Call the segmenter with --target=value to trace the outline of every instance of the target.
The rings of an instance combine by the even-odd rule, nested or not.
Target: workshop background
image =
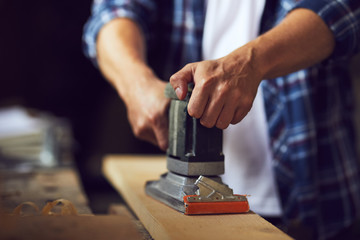
[[[1,80],[0,93],[0,108],[16,105],[47,112],[61,118],[66,118],[70,122],[75,140],[73,147],[74,159],[79,171],[92,209],[94,213],[107,213],[106,202],[122,201],[101,175],[100,164],[102,156],[109,153],[162,153],[152,145],[135,139],[127,122],[126,111],[123,104],[113,89],[87,59],[83,56],[81,39],[84,24],[90,14],[91,0],[39,0],[31,1],[21,0],[19,1],[0,1],[0,27],[1,31],[0,44],[0,76]]]
[[[83,54],[81,41],[83,26],[90,14],[91,0],[61,0],[38,0],[32,1],[20,0],[18,1],[0,1],[0,27],[1,31],[0,44],[0,76],[1,80],[0,93],[0,108],[17,105],[50,113],[57,117],[64,118],[70,122],[75,141],[72,147],[75,162],[77,166],[87,195],[90,202],[90,206],[94,213],[107,213],[107,203],[122,201],[101,175],[100,163],[103,155],[111,153],[162,153],[156,147],[134,138],[126,118],[126,109],[117,94]],[[360,56],[352,62],[352,71],[355,82],[355,93],[360,93]],[[360,123],[360,114],[357,110],[356,121]]]

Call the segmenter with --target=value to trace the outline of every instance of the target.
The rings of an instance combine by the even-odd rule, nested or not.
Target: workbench
[[[76,170],[72,166],[64,167],[39,169],[24,173],[10,173],[2,172],[0,176],[0,207],[6,214],[0,213],[0,239],[121,239],[217,239],[291,239],[290,237],[256,214],[252,212],[241,214],[187,216],[151,198],[145,194],[144,187],[147,180],[157,180],[162,173],[166,172],[166,161],[165,156],[133,155],[113,155],[105,157],[103,164],[103,172],[106,177],[127,202],[128,206],[119,204],[110,206],[109,215],[93,215],[81,186]],[[41,209],[47,202],[62,198],[72,201],[78,212],[78,216],[12,216],[11,212],[18,204],[28,201],[32,201]]]
[[[138,220],[136,220],[125,206],[119,205],[110,206],[111,214],[107,215],[93,215],[88,205],[88,201],[83,191],[77,172],[73,166],[69,165],[60,167],[46,168],[36,168],[29,171],[0,171],[0,239],[35,239],[39,240],[44,239],[110,239],[146,239],[148,235]],[[77,216],[41,216],[28,206],[24,208],[24,214],[21,216],[15,216],[11,214],[16,207],[22,203],[31,201],[38,206],[40,210],[48,202],[56,200],[57,199],[65,199],[71,201],[77,210]]]
[[[78,175],[75,169],[71,165],[51,168],[37,168],[27,171],[2,171],[0,174],[0,201],[2,205],[1,208],[6,213],[11,213],[15,207],[24,202],[30,201],[34,203],[39,207],[43,207],[47,202],[62,198],[69,200],[74,204],[79,214],[91,214],[87,199],[82,189]]]

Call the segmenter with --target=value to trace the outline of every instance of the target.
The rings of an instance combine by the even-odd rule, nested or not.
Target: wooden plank
[[[101,240],[106,239],[110,240],[121,239],[132,239],[130,240],[145,239],[137,229],[135,224],[129,219],[123,216],[108,215],[88,216],[41,216],[19,217],[4,215],[0,215],[0,239],[9,240],[16,239],[20,240],[33,239],[41,240],[60,239],[82,239]]]
[[[154,239],[238,239],[291,239],[290,237],[256,214],[252,212],[244,214],[212,215],[192,216],[187,216],[172,209],[146,195],[144,189],[146,181],[159,179],[160,174],[166,172],[166,161],[164,156],[117,155],[105,157],[103,164],[103,171],[106,177],[121,194],[144,225]]]

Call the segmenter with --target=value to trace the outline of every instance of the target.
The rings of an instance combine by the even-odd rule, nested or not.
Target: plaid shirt
[[[355,133],[352,118],[354,100],[352,94],[351,82],[347,71],[349,58],[360,49],[360,0],[267,0],[261,24],[261,33],[269,30],[281,21],[291,9],[302,7],[311,9],[322,18],[334,34],[336,45],[332,56],[321,63],[309,68],[279,78],[264,80],[262,85],[273,159],[273,165],[282,205],[285,224],[300,223],[310,227],[320,239],[332,236],[351,223],[360,215],[360,178],[359,165],[355,145]],[[84,36],[84,48],[87,55],[96,65],[96,37],[99,30],[106,22],[118,17],[130,18],[137,22],[144,32],[148,50],[149,64],[161,78],[167,79],[187,63],[201,60],[201,47],[205,13],[204,2],[200,0],[153,0],[95,0],[91,15],[85,27]]]

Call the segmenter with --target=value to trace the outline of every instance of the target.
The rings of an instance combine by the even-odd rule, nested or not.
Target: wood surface
[[[132,225],[135,225],[138,232],[142,234],[143,240],[153,240],[151,236],[140,221],[130,212],[128,207],[124,204],[120,204],[119,203],[115,204],[111,204],[109,208],[109,214],[112,215],[122,216],[124,218],[131,220],[132,223],[135,223]]]
[[[144,238],[130,218],[127,218],[123,216],[107,215],[87,216],[37,216],[19,217],[4,215],[0,215],[0,239],[5,240],[25,240],[29,239],[44,240],[63,240],[67,239],[90,240],[104,240],[127,239],[131,240],[144,239]]]
[[[112,185],[118,190],[154,239],[255,239],[291,239],[290,237],[256,214],[252,212],[241,214],[211,215],[191,216],[187,216],[157,201],[146,195],[144,189],[146,181],[151,180],[158,180],[161,174],[166,172],[166,161],[164,156],[114,155],[105,157],[103,164],[103,172]]]
[[[128,239],[135,240],[140,239],[145,240],[152,239],[141,224],[130,212],[124,205],[114,205],[109,208],[110,215],[102,215],[90,216],[91,213],[86,196],[83,191],[79,178],[75,169],[69,165],[65,167],[34,169],[29,172],[8,172],[4,171],[0,172],[0,239],[9,240],[35,239],[39,240],[58,239],[97,239],[101,240],[106,239]],[[48,201],[52,201],[61,198],[66,199],[72,202],[76,208],[79,216],[41,216],[28,206],[24,206],[22,216],[14,216],[12,213],[15,207],[24,202],[34,202],[41,210]],[[59,212],[57,207],[53,212]]]
[[[15,207],[24,202],[30,201],[35,203],[40,209],[44,207],[48,201],[52,201],[60,198],[69,200],[74,204],[79,214],[89,214],[91,213],[86,196],[83,191],[79,178],[75,169],[71,167],[60,167],[58,168],[49,168],[35,169],[29,172],[10,172],[2,171],[0,174],[0,209],[6,213],[11,213]]]

